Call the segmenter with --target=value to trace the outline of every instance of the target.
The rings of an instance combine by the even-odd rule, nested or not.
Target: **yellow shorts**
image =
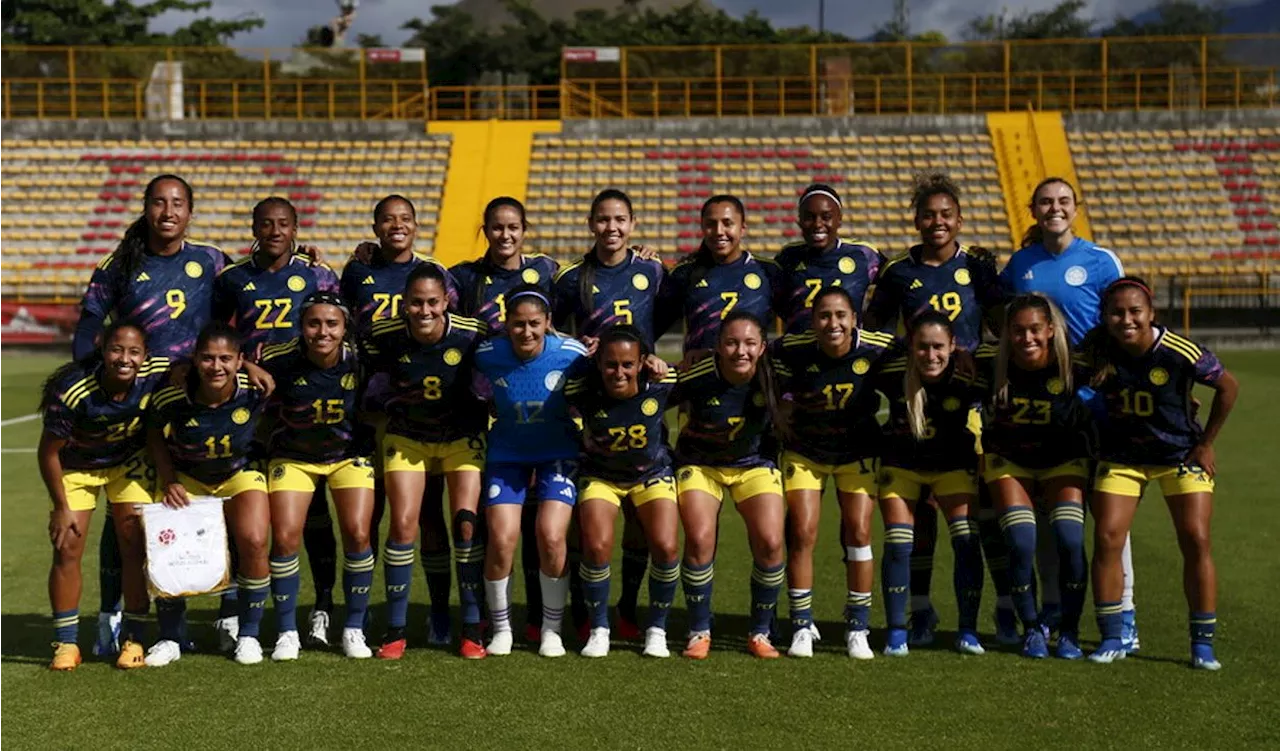
[[[683,494],[689,491],[702,491],[718,499],[723,499],[726,489],[736,504],[761,494],[775,494],[781,496],[783,492],[781,473],[775,468],[762,467],[746,468],[733,468],[702,466],[686,466],[680,468],[677,473],[678,493]]]
[[[985,458],[985,468],[982,476],[985,483],[992,483],[1000,479],[1011,478],[1041,482],[1062,477],[1072,477],[1085,479],[1089,477],[1089,461],[1085,459],[1076,459],[1052,467],[1036,469],[1023,467],[994,454],[987,454]]]
[[[1095,491],[1125,496],[1141,498],[1148,482],[1158,481],[1162,493],[1165,497],[1195,493],[1212,493],[1215,487],[1214,480],[1201,467],[1188,465],[1168,466],[1136,466],[1104,462],[1098,464],[1094,485]]]
[[[874,498],[877,493],[877,482],[876,459],[868,458],[845,464],[834,465],[815,462],[794,451],[784,451],[782,455],[782,471],[786,491],[798,490],[803,491],[807,490],[823,492],[827,477],[834,477],[836,488],[839,492],[849,494],[864,494]]]
[[[928,485],[935,496],[947,496],[963,494],[978,495],[978,481],[975,470],[955,470],[936,472],[921,471],[889,466],[881,468],[878,478],[879,498],[899,498],[913,503],[921,499],[923,487]]]
[[[203,495],[230,499],[243,492],[257,490],[266,493],[268,489],[266,478],[259,469],[245,469],[236,473],[229,478],[217,484],[206,484],[182,473],[178,473],[178,479],[189,495]]]
[[[606,501],[620,508],[623,500],[630,500],[636,508],[654,501],[667,501],[676,502],[677,496],[675,481],[672,476],[667,475],[654,478],[646,482],[628,486],[622,486],[597,478],[585,477],[579,478],[578,502],[595,499]]]
[[[445,472],[483,472],[486,447],[484,437],[476,436],[445,443],[427,443],[394,434],[387,434],[380,443],[385,473],[396,472],[440,473]]]
[[[154,501],[154,469],[147,464],[142,453],[137,453],[118,466],[101,469],[68,470],[63,473],[62,484],[69,508],[74,511],[89,511],[95,509],[99,490],[105,488],[108,504],[146,504]]]
[[[317,464],[288,459],[273,459],[269,466],[269,488],[272,493],[280,491],[315,492],[317,478],[325,476],[327,486],[333,490],[360,488],[373,490],[374,486],[374,469],[369,459],[361,457],[325,464]]]

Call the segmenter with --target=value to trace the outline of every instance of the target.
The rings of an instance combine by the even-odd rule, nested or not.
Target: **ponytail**
[[[111,255],[114,263],[118,263],[121,270],[119,277],[121,288],[115,291],[121,295],[126,291],[136,273],[140,268],[148,247],[151,229],[146,216],[145,209],[156,187],[162,182],[175,181],[181,185],[185,193],[189,209],[194,209],[193,189],[182,177],[171,174],[162,174],[150,179],[144,191],[144,199],[143,212],[126,230],[120,242]]]

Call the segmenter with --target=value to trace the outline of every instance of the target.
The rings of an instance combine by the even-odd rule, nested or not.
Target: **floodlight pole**
[[[823,34],[825,30],[825,0],[818,0],[818,31],[819,35]]]

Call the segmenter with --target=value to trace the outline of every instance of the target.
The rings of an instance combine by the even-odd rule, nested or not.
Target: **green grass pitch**
[[[426,592],[420,568],[414,586],[410,653],[400,663],[350,662],[336,653],[307,652],[294,664],[242,667],[217,654],[189,655],[170,667],[121,673],[89,656],[97,600],[96,553],[86,557],[81,640],[87,663],[70,675],[49,672],[47,499],[34,462],[39,421],[5,425],[2,435],[3,602],[0,606],[4,741],[14,748],[230,748],[259,743],[276,748],[352,748],[360,745],[507,748],[569,746],[650,748],[923,747],[1276,747],[1274,626],[1280,618],[1274,587],[1279,578],[1280,511],[1270,489],[1280,411],[1280,354],[1228,352],[1225,361],[1243,383],[1242,399],[1218,446],[1219,500],[1214,530],[1220,586],[1218,652],[1226,668],[1218,675],[1190,671],[1180,562],[1167,512],[1157,494],[1150,496],[1139,513],[1133,536],[1142,654],[1109,667],[1052,660],[1034,662],[995,648],[975,659],[949,650],[954,617],[948,545],[940,543],[933,590],[944,628],[936,648],[913,651],[908,659],[853,663],[842,654],[843,576],[834,524],[824,524],[815,589],[815,612],[825,638],[813,660],[755,661],[743,651],[750,565],[741,522],[726,508],[716,587],[716,649],[705,663],[644,660],[637,644],[618,644],[605,660],[588,661],[573,654],[552,662],[525,648],[504,659],[466,662],[447,652],[425,648]],[[2,419],[33,413],[39,383],[56,363],[48,357],[4,357]],[[204,597],[191,603],[192,634],[203,645],[211,644],[216,601]],[[873,646],[883,646],[883,610],[876,581]],[[983,606],[983,629],[989,637],[994,596],[988,583]],[[673,643],[685,631],[683,607],[675,609],[670,627]],[[1086,609],[1083,639],[1097,643],[1091,609]],[[103,515],[99,507],[88,551],[96,551]],[[263,643],[275,639],[269,613]],[[303,610],[309,607],[310,584],[303,582]],[[824,522],[835,520],[834,504],[824,507]]]

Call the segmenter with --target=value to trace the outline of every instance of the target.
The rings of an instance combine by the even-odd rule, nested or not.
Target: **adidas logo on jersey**
[[[718,398],[713,397],[708,401],[708,406],[716,407],[720,407],[720,402]]]
[[[372,285],[376,284],[374,278],[370,275],[365,277],[362,281],[362,285]]]
[[[507,388],[507,384],[504,378],[499,377],[494,383],[495,386],[499,388]]]
[[[299,386],[307,386],[307,381],[305,377],[300,377],[294,381],[294,385]]]
[[[592,294],[599,294],[600,290],[597,286],[593,285],[591,290]]]
[[[248,282],[242,289],[242,291],[256,291],[256,285],[252,282]]]
[[[399,362],[404,363],[411,363],[412,361],[409,355],[405,354],[400,357]]]
[[[137,277],[135,281],[138,282],[150,281],[150,276],[144,271]]]
[[[801,262],[796,266],[795,270],[798,271],[803,271],[807,268],[805,263]]]
[[[909,289],[913,289],[911,290],[917,289],[923,287],[922,282],[918,279],[913,279]]]
[[[709,286],[706,280],[705,279],[701,279],[696,286],[698,288],[704,288]]]
[[[816,373],[820,372],[819,365],[813,364],[808,367],[807,372]]]
[[[1032,280],[1034,277],[1032,270],[1028,270],[1022,277],[1023,280]]]
[[[185,423],[185,427],[192,428],[199,427],[198,419],[192,418]]]
[[[598,419],[604,419],[608,417],[608,413],[604,410],[600,410],[594,415]]]

